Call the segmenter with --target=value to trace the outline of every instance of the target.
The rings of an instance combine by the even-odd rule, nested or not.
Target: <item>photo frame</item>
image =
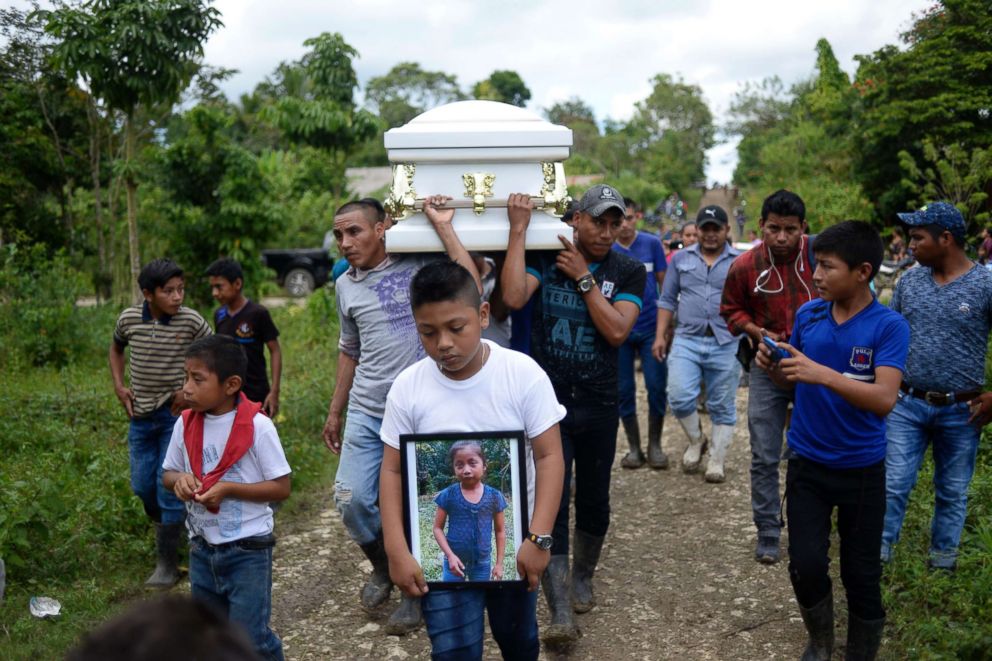
[[[400,445],[405,531],[409,549],[422,568],[430,589],[497,588],[526,584],[516,571],[516,554],[529,529],[525,436],[521,430],[400,435]],[[501,577],[495,571],[500,521],[505,538]],[[439,533],[462,566],[452,567],[438,540]],[[480,459],[484,466],[481,476],[472,472],[479,472]],[[462,472],[456,476],[455,466]]]

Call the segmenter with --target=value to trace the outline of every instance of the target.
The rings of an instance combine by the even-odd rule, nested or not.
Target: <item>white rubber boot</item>
[[[734,426],[728,425],[719,425],[713,424],[712,437],[708,463],[705,474],[705,481],[712,483],[721,483],[725,481],[724,464],[726,453],[733,439]]]
[[[706,445],[706,440],[702,433],[699,416],[695,411],[683,418],[678,418],[678,422],[682,427],[689,439],[689,444],[683,455],[682,462],[682,470],[686,473],[693,473],[698,472],[704,450]]]

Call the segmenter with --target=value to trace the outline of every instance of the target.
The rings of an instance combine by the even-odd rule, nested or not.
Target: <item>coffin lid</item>
[[[384,134],[384,143],[387,150],[434,148],[514,147],[572,146],[572,131],[566,127],[552,124],[528,110],[508,104],[493,101],[471,100],[447,104],[430,110],[416,117],[404,126],[391,129]]]

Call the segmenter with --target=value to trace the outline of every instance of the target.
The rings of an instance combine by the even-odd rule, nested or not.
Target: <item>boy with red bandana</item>
[[[192,596],[214,605],[245,628],[263,659],[283,660],[281,640],[270,630],[272,551],[275,544],[273,515],[269,503],[285,500],[290,494],[290,470],[273,423],[261,411],[261,406],[239,394],[247,372],[247,359],[241,345],[231,337],[215,335],[193,343],[186,352],[184,398],[190,407],[176,423],[163,466],[163,485],[186,504],[190,546],[189,571]]]

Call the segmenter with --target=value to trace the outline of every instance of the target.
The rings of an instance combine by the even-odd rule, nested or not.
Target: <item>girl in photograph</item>
[[[506,540],[505,523],[503,511],[507,506],[506,500],[500,491],[484,483],[486,471],[486,461],[481,444],[475,441],[460,441],[452,444],[448,454],[450,464],[457,482],[439,492],[435,500],[437,508],[433,529],[435,539],[444,554],[442,581],[474,581],[501,580],[503,576],[503,563]],[[495,529],[496,555],[495,563],[491,563],[491,540]],[[446,534],[443,528],[450,517]]]

